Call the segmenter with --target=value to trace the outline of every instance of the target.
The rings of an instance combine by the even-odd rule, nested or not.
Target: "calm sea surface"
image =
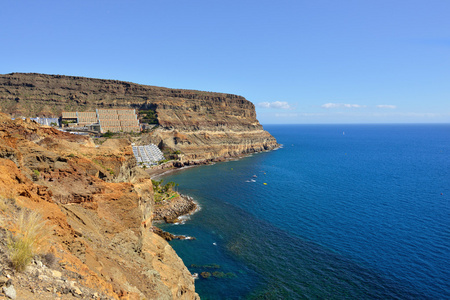
[[[170,242],[192,273],[210,272],[211,278],[196,280],[196,290],[203,299],[450,299],[450,125],[268,125],[264,128],[276,137],[282,148],[233,161],[183,170],[164,177],[165,181],[179,182],[179,192],[192,196],[203,208],[182,225],[160,225],[165,231],[191,236],[197,239]]]

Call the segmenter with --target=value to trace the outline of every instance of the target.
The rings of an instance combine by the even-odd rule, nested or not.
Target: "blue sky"
[[[165,0],[157,1],[18,1],[3,1],[0,11],[0,73],[21,72],[32,72],[124,80],[149,85],[240,94],[256,104],[258,117],[262,124],[279,123],[423,123],[450,122],[450,1],[398,1],[392,0],[316,1],[210,1]]]

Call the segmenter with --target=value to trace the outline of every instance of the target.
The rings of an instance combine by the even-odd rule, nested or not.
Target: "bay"
[[[450,299],[450,266],[448,258],[450,251],[450,125],[268,125],[264,127],[283,145],[280,149],[214,165],[186,169],[165,176],[163,180],[179,182],[179,192],[193,197],[203,208],[182,225],[160,225],[163,229],[173,233],[194,236],[195,240],[177,240],[170,243],[193,273],[210,272],[210,278],[196,280],[196,290],[203,299],[398,299]]]

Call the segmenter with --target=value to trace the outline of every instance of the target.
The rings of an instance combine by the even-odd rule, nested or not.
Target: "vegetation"
[[[165,152],[165,157],[169,157],[168,158],[173,160],[174,159],[179,159],[180,155],[181,155],[181,151],[180,150],[176,150],[174,151],[170,151],[166,153]]]
[[[111,168],[109,168],[105,167],[101,161],[94,159],[92,161],[99,166],[109,172],[110,175],[115,175],[115,173],[113,169]]]
[[[103,137],[110,138],[114,136],[116,134],[108,130],[107,132],[103,134]]]
[[[15,195],[11,192],[5,192],[5,190],[3,189],[1,189],[0,194],[0,210],[2,211],[6,211],[8,207],[8,204],[15,204],[16,200]],[[1,217],[0,219],[0,226],[4,225],[2,223]]]
[[[173,188],[178,186],[179,185],[174,182],[169,182],[165,184],[163,184],[163,180],[162,179],[158,181],[152,180],[154,195],[155,202],[157,203],[172,199],[173,198],[179,196],[177,192],[173,190]]]
[[[153,124],[157,124],[158,123],[157,119],[157,115],[155,111],[151,110],[140,110],[139,113],[140,118],[143,123]]]
[[[167,162],[171,160],[172,159],[163,159],[165,160],[158,161],[158,163],[159,165]]]
[[[17,271],[23,271],[35,255],[43,253],[47,250],[52,230],[47,227],[46,223],[38,213],[34,211],[28,211],[22,209],[11,231],[13,234],[8,239],[7,243],[12,264]]]
[[[32,177],[34,181],[37,181],[38,180],[40,176],[40,172],[37,170],[33,170],[33,174]]]
[[[103,165],[101,161],[95,159],[91,160],[96,164],[104,169],[106,169],[104,165]]]

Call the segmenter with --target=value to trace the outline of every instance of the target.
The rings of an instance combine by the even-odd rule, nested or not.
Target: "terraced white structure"
[[[138,165],[150,167],[150,166],[157,165],[158,162],[164,159],[163,153],[161,151],[157,146],[153,144],[148,144],[150,145],[142,146],[132,146],[134,155],[137,161]]]

